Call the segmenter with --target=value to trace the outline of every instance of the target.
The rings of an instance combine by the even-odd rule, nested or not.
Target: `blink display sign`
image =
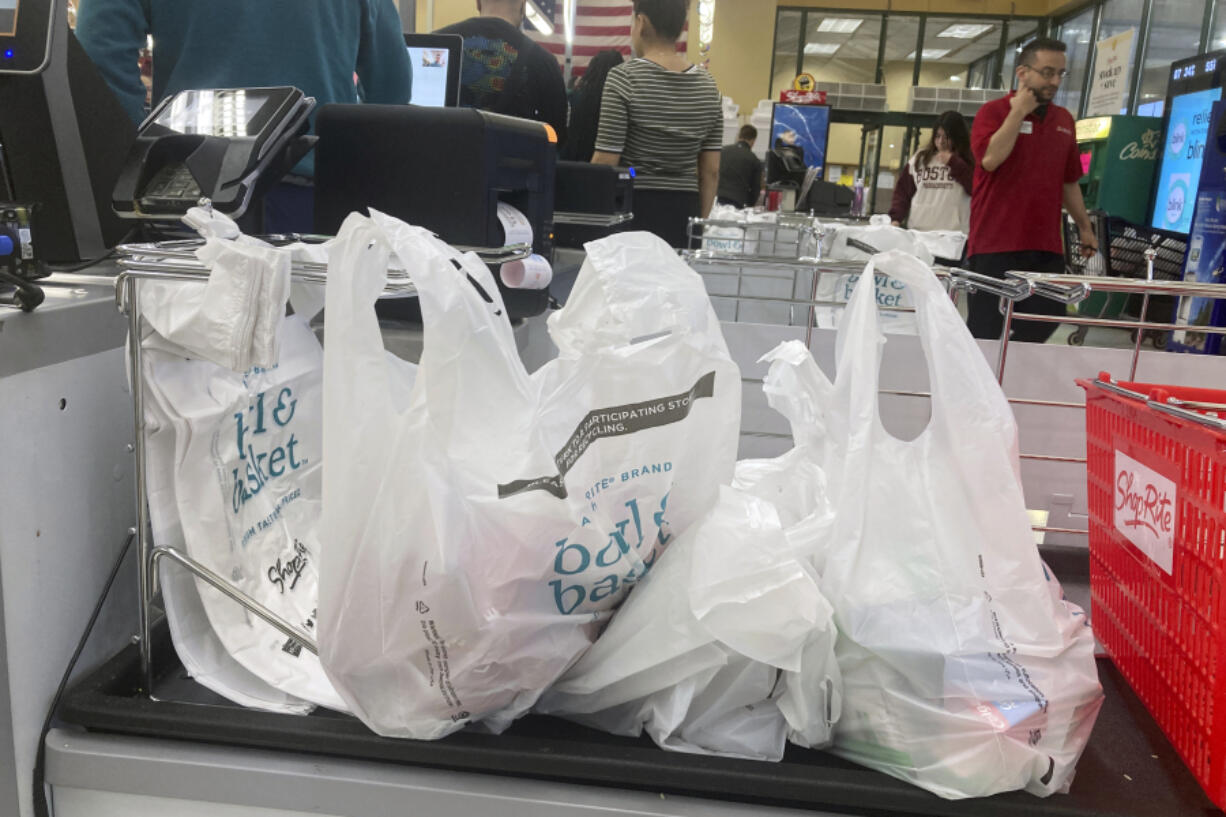
[[[1226,68],[1226,51],[1172,63],[1166,105],[1167,115],[1151,219],[1152,227],[1186,233],[1190,231],[1210,125],[1213,104],[1222,98],[1223,73]]]
[[[1213,115],[1202,166],[1194,214],[1191,222],[1184,276],[1184,281],[1217,284],[1226,283],[1226,120],[1226,102],[1219,102],[1213,106]],[[1179,322],[1194,326],[1226,326],[1226,303],[1209,298],[1185,298],[1179,300]],[[1221,335],[1192,331],[1174,331],[1171,345],[1180,350],[1214,354],[1221,354]]]

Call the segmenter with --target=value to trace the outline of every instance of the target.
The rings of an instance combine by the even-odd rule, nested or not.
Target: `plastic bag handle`
[[[964,404],[975,402],[991,403],[995,415],[1012,415],[985,358],[930,268],[920,260],[902,251],[894,250],[875,255],[870,259],[848,302],[836,339],[836,357],[838,364],[835,381],[835,398],[849,409],[848,416],[880,424],[877,396],[879,385],[881,353],[884,339],[879,327],[874,276],[878,269],[906,285],[911,291],[916,311],[916,328],[929,374],[932,396],[932,423],[944,422],[951,415],[958,416]],[[958,421],[968,435],[973,436],[973,417]],[[874,350],[871,372],[866,370],[869,348]],[[844,378],[844,370],[853,376]]]
[[[354,277],[344,296],[342,312],[361,325],[347,341],[352,353],[382,359],[383,348],[373,304],[385,288],[387,261],[394,253],[415,284],[422,309],[424,338],[420,367],[464,365],[462,361],[473,354],[499,363],[480,367],[492,411],[506,411],[506,400],[527,399],[530,392],[528,375],[522,364],[501,296],[490,270],[473,254],[460,254],[425,229],[412,226],[372,209],[369,219],[354,213],[344,222],[335,244],[341,253],[358,253],[363,243],[376,254],[347,271]],[[352,338],[361,337],[360,348],[352,346]],[[329,298],[329,316],[336,315]],[[328,331],[330,342],[335,333]]]

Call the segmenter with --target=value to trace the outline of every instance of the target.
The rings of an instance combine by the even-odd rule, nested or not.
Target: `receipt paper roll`
[[[503,284],[509,288],[518,289],[543,289],[548,286],[552,278],[552,272],[551,267],[547,260],[539,255],[534,254],[525,259],[508,262],[501,265],[499,274]]]
[[[533,245],[533,233],[531,224],[523,213],[509,204],[502,202],[497,203],[497,216],[504,230],[504,246],[522,244]]]

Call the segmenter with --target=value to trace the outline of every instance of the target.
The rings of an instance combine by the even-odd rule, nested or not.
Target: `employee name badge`
[[[1028,120],[1024,120],[1020,126],[1020,134],[1033,134],[1033,122]]]

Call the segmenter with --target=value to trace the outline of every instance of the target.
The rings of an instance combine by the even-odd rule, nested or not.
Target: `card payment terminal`
[[[176,220],[203,198],[209,199],[216,210],[234,217],[244,214],[262,177],[273,183],[310,149],[314,138],[304,136],[314,101],[292,86],[240,89],[185,90],[162,101],[141,126],[113,193],[113,208],[125,218]]]

